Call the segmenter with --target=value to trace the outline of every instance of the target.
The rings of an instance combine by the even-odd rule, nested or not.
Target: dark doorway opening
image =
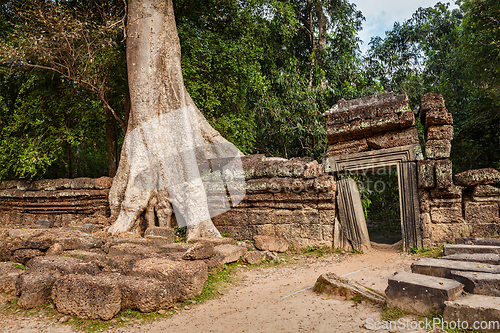
[[[382,169],[365,173],[366,180],[358,186],[365,188],[360,188],[361,196],[362,200],[366,206],[365,211],[365,215],[370,241],[381,244],[394,244],[402,240],[401,218],[397,169]]]

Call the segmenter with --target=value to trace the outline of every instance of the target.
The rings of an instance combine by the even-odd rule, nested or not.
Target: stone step
[[[238,261],[240,257],[244,255],[247,251],[247,249],[243,247],[235,245],[225,244],[221,245],[215,246],[214,250],[215,254],[221,256],[223,259],[224,264],[230,263]]]
[[[482,238],[455,238],[456,244],[469,245],[483,245],[496,246],[500,246],[500,239]]]
[[[500,246],[482,245],[476,245],[454,244],[444,244],[443,249],[443,255],[462,254],[486,253],[500,254]]]
[[[405,272],[396,272],[394,276],[390,277],[388,281],[388,288],[385,290],[386,296],[387,307],[397,307],[404,311],[415,314],[422,315],[427,315],[434,312],[438,313],[442,313],[444,309],[444,302],[458,299],[463,291],[463,285],[457,281],[438,277],[433,277],[425,275]]]
[[[500,274],[477,272],[451,271],[451,275],[452,279],[456,280],[464,285],[464,290],[469,293],[492,296],[500,297]]]
[[[438,259],[442,259],[460,261],[464,261],[482,263],[490,264],[495,265],[499,265],[500,263],[500,254],[480,253],[474,253],[472,254],[457,254],[449,255],[438,258]]]
[[[451,279],[451,271],[468,271],[500,274],[500,265],[493,265],[474,262],[465,262],[441,259],[423,258],[419,258],[414,261],[411,266],[412,272],[414,273]]]
[[[460,328],[467,328],[471,330],[483,332],[500,332],[500,297],[487,296],[481,295],[470,294],[453,301],[446,301],[443,316],[443,320],[449,324],[447,325],[456,325],[460,323]]]

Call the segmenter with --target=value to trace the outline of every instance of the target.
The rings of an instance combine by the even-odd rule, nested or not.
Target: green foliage
[[[463,104],[454,112],[455,128],[455,138],[453,150],[454,168],[458,171],[474,168],[493,167],[500,169],[500,75],[500,24],[498,20],[500,13],[500,4],[496,1],[467,0],[461,3],[461,8],[464,14],[463,22],[460,28],[460,38],[455,57],[455,66],[463,72],[463,83],[466,93],[462,98]]]
[[[449,5],[440,3],[428,8],[419,8],[410,19],[402,23],[396,22],[392,30],[388,31],[385,38],[375,37],[370,42],[371,47],[364,61],[368,75],[383,85],[386,90],[408,94],[412,107],[419,104],[421,95],[428,92],[439,93],[444,96],[448,110],[453,113],[455,134],[451,156],[455,173],[476,168],[491,167],[500,168],[500,101],[499,91],[500,24],[496,18],[500,15],[500,6],[497,1],[468,0],[459,2],[460,9],[449,10]]]
[[[176,227],[178,226],[174,227],[175,237],[175,242],[186,242],[187,228],[188,227]]]
[[[24,270],[26,269],[24,265],[17,263],[13,263],[12,265],[16,268],[18,268]]]
[[[410,249],[410,253],[417,254],[421,257],[437,258],[443,255],[443,246],[441,246],[434,248],[435,247],[427,248],[412,248]]]
[[[398,319],[403,317],[407,315],[407,313],[397,307],[393,308],[389,308],[387,305],[383,305],[382,312],[381,316],[383,321],[397,321]]]

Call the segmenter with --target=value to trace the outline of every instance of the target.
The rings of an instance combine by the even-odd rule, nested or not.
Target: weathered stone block
[[[463,188],[452,184],[451,186],[444,188],[438,188],[432,189],[430,190],[431,198],[433,199],[433,203],[435,203],[440,202],[436,199],[458,199],[457,202],[461,202],[462,196],[462,192]],[[449,200],[450,203],[454,202],[453,200]],[[442,200],[441,202],[445,202],[447,200]]]
[[[445,102],[443,96],[439,94],[429,93],[425,94],[421,97],[421,112],[425,112],[431,109],[436,108],[444,108],[445,106]]]
[[[444,302],[455,300],[460,297],[463,291],[463,285],[459,282],[443,278],[404,272],[396,272],[396,274],[388,279],[388,286],[385,292],[388,307],[397,307],[402,310],[414,314],[423,315],[427,315],[431,313],[442,313],[444,309]]]
[[[150,241],[150,246],[157,247],[164,245],[173,243],[174,241],[175,240],[171,237],[156,236],[150,235],[146,235],[148,236],[145,236],[148,241]]]
[[[434,246],[440,246],[444,243],[448,242],[452,242],[456,238],[465,235],[470,235],[472,229],[470,225],[465,223],[463,220],[459,223],[446,223],[438,224],[432,223],[431,228],[430,239]]]
[[[171,283],[180,289],[181,299],[185,299],[190,298],[201,293],[203,289],[204,284],[208,277],[207,266],[204,262],[199,260],[195,261],[175,261],[167,259],[157,258],[148,258],[136,262],[133,267],[132,271],[132,275],[141,276]],[[228,245],[220,245],[223,246],[230,246]]]
[[[455,175],[455,184],[465,186],[472,186],[498,183],[500,180],[500,172],[494,169],[488,168],[484,168],[486,169],[471,170],[460,173]]]
[[[469,294],[454,301],[449,301],[445,302],[445,307],[443,315],[443,320],[447,322],[462,323],[462,328],[467,327],[470,329],[480,330],[482,332],[500,332],[500,322],[498,318],[500,318],[500,297]]]
[[[483,203],[469,202],[465,202],[464,206],[465,220],[470,223],[486,223],[496,221],[498,221],[500,217],[499,214],[499,207],[498,203]]]
[[[68,257],[76,258],[82,260],[86,262],[95,262],[100,269],[107,265],[108,261],[109,258],[103,253],[97,252],[92,252],[81,250],[70,250],[72,251],[67,251],[63,252],[63,256]]]
[[[53,299],[58,311],[62,313],[73,315],[83,318],[109,320],[113,318],[121,309],[121,294],[116,277],[115,275],[97,275],[99,276],[81,275],[66,275],[58,278],[53,287],[52,292]]]
[[[452,206],[444,207],[431,207],[431,219],[433,223],[455,223],[463,221],[462,213],[462,209],[460,204],[453,204]]]
[[[346,141],[333,144],[329,146],[326,155],[329,156],[333,156],[351,154],[370,150],[367,143],[367,140],[363,138],[364,139]]]
[[[462,237],[454,239],[456,244],[471,245],[481,245],[496,246],[500,246],[500,239],[482,238],[467,238]]]
[[[338,142],[352,140],[352,135],[350,132],[350,128],[348,123],[342,123],[344,124],[340,124],[327,127],[327,136],[328,142],[329,144],[333,144]]]
[[[350,132],[352,135],[353,139],[356,139],[369,137],[373,135],[371,129],[371,120],[369,119],[358,119],[360,120],[355,120],[350,123]]]
[[[177,285],[164,281],[160,281],[155,279],[133,276],[120,276],[118,279],[119,288],[121,292],[121,306],[137,309],[142,312],[152,312],[161,309],[169,308],[173,306],[177,300],[181,297],[181,293]]]
[[[213,256],[207,259],[202,260],[207,266],[208,272],[211,274],[219,271],[224,269],[224,265],[225,265],[224,259],[226,259],[220,254],[218,253]]]
[[[258,264],[262,261],[264,257],[264,253],[259,251],[249,251],[242,258],[244,262],[254,265],[254,264]]]
[[[466,261],[471,262],[484,263],[494,265],[500,265],[500,254],[488,253],[473,253],[471,254],[457,254],[447,255],[443,257],[439,257],[439,259],[453,260],[458,261]]]
[[[217,256],[217,254],[223,257],[224,259],[223,258],[224,263],[229,263],[238,261],[240,257],[246,253],[247,249],[244,247],[233,245],[225,244],[227,245],[219,245],[214,248],[215,253]]]
[[[377,110],[376,106],[372,105],[367,105],[365,106],[357,107],[353,109],[352,109],[347,112],[348,120],[350,122],[357,120],[362,120],[369,119],[373,118],[377,116]]]
[[[129,243],[122,243],[120,244],[114,245],[109,248],[108,255],[111,257],[122,255],[129,255],[142,256],[146,257],[153,256],[158,252],[153,247],[145,246],[137,244]]]
[[[367,138],[367,142],[369,147],[375,149],[382,149],[396,147],[401,146],[405,146],[419,143],[418,132],[416,128],[412,127],[411,128],[389,132],[385,132],[371,137]]]
[[[16,293],[20,295],[18,303],[19,306],[25,309],[30,309],[42,304],[46,303],[52,300],[51,296],[53,284],[60,275],[59,273],[46,270],[36,270],[34,271],[27,271],[19,275],[19,276],[16,282]]]
[[[451,147],[451,142],[448,140],[428,140],[425,145],[425,152],[426,158],[431,159],[446,159],[450,157]]]
[[[437,188],[441,189],[450,187],[453,183],[452,176],[452,163],[450,160],[446,159],[447,160],[441,160],[435,161],[435,165],[436,179]]]
[[[383,132],[392,131],[396,130],[400,128],[400,123],[399,116],[396,114],[388,114],[386,115],[380,116],[371,120],[371,131],[374,135],[375,134]]]
[[[464,285],[464,291],[475,294],[493,296],[500,296],[500,275],[496,274],[477,272],[473,272],[451,271],[451,278],[459,282]]]
[[[435,126],[432,126],[427,129],[427,135],[426,139],[429,140],[453,140],[454,134],[453,126],[451,125],[439,125]]]
[[[42,257],[36,257],[32,259],[26,264],[26,268],[32,270],[49,270],[58,272],[63,275],[70,274],[88,274],[93,275],[97,274],[101,271],[96,264],[92,262],[86,262],[82,260],[76,258],[55,256],[46,256]]]
[[[15,284],[19,275],[24,272],[19,266],[19,264],[12,262],[0,262],[0,293],[3,293],[11,295],[16,295],[16,291]]]
[[[448,112],[446,108],[435,108],[431,109],[426,112],[425,121],[425,128],[427,129],[432,126],[441,125],[452,125],[453,123],[453,119],[451,113]]]
[[[254,169],[255,165],[264,160],[265,160],[265,155],[263,154],[255,154],[251,155],[248,155],[240,157],[242,163],[242,167],[244,171],[244,175],[246,180],[252,179],[254,176]]]
[[[384,297],[354,281],[349,280],[336,275],[335,273],[327,273],[319,276],[314,286],[313,290],[317,293],[323,293],[329,295],[343,296],[348,298],[355,297],[360,297],[365,298],[375,303],[382,303],[385,301]]]
[[[198,242],[194,244],[184,253],[182,258],[185,260],[198,260],[205,259],[209,258],[214,255],[214,244],[209,242]]]
[[[222,238],[216,237],[212,238],[208,237],[202,237],[200,238],[196,238],[191,241],[191,242],[195,244],[200,243],[209,243],[213,245],[214,246],[228,244],[234,244],[235,242],[233,238],[225,237],[220,237]]]
[[[404,129],[415,125],[415,117],[414,113],[410,111],[406,111],[406,112],[401,113],[399,117],[400,125],[401,128]],[[417,137],[418,139],[418,134]]]
[[[435,169],[435,161],[431,160],[417,160],[418,180],[418,188],[433,188],[436,186]]]
[[[419,189],[418,192],[419,204],[420,212],[423,213],[430,213],[430,203],[431,201],[430,196],[430,192],[427,190],[423,189]]]
[[[333,125],[337,125],[347,123],[349,120],[348,112],[333,112],[335,113],[328,114],[326,117],[326,124],[328,127]]]
[[[11,258],[11,261],[19,263],[23,265],[24,265],[31,259],[35,257],[43,256],[45,255],[42,251],[35,249],[19,249],[14,252]]]
[[[500,254],[500,246],[478,245],[452,244],[443,244],[443,255],[448,256],[446,255],[461,254],[486,253],[493,253]]]
[[[145,237],[150,236],[159,236],[164,237],[170,240],[169,243],[173,243],[175,240],[175,232],[173,228],[161,227],[148,227],[146,230],[144,235]]]
[[[183,253],[189,249],[190,245],[181,243],[174,243],[170,244],[164,245],[158,248],[158,252],[163,254],[164,253],[168,253],[181,252]]]
[[[473,186],[472,192],[472,194],[471,192],[473,198],[485,198],[492,199],[493,196],[496,200],[496,197],[500,197],[500,188],[488,185],[478,185],[474,187]]]
[[[421,234],[422,238],[428,238],[430,237],[431,229],[431,221],[430,214],[428,213],[422,213],[420,214],[420,218]]]
[[[496,274],[500,274],[500,267],[496,265],[483,264],[475,262],[464,262],[440,259],[424,258],[419,258],[412,262],[411,269],[413,273],[421,274],[451,279],[451,271],[463,271],[482,272]]]

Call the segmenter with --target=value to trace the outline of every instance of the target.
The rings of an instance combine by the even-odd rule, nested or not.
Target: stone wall
[[[458,237],[481,236],[497,236],[500,232],[500,188],[491,185],[500,183],[500,172],[492,169],[473,170],[452,176],[452,163],[449,159],[453,134],[453,118],[446,108],[442,96],[433,94],[423,95],[420,108],[420,118],[425,130],[425,141],[420,143],[415,120],[415,113],[409,110],[406,96],[389,93],[348,101],[342,100],[325,113],[329,146],[323,165],[309,158],[267,158],[263,155],[250,155],[242,158],[246,193],[242,201],[232,207],[221,207],[226,204],[217,201],[228,192],[228,186],[209,188],[207,193],[210,206],[227,211],[212,219],[220,231],[237,239],[252,240],[255,235],[267,235],[283,238],[293,247],[339,246],[349,248],[347,242],[338,242],[348,233],[352,221],[342,221],[337,208],[337,173],[360,172],[397,167],[400,189],[400,205],[404,248],[419,246],[429,247],[443,244]],[[79,178],[35,181],[29,184],[22,181],[10,181],[0,184],[0,222],[2,226],[28,226],[40,219],[49,219],[56,226],[72,226],[90,223],[102,228],[109,224],[108,196],[112,178],[103,177],[98,179]]]
[[[418,179],[423,246],[428,247],[440,245],[446,242],[454,241],[456,237],[483,236],[496,236],[500,230],[500,222],[498,202],[500,201],[500,189],[490,185],[500,182],[500,173],[492,169],[472,170],[455,175],[453,180],[452,163],[449,159],[453,134],[453,121],[452,116],[447,110],[442,96],[435,94],[427,94],[422,97],[420,113],[422,123],[425,127],[425,155],[426,159],[418,162]]]
[[[69,226],[87,223],[91,223],[102,226],[106,225],[109,214],[108,193],[113,179],[106,177],[96,179],[85,178],[69,179],[40,180],[29,183],[22,181],[7,181],[0,184],[0,225],[5,226],[26,226],[34,224],[38,219],[46,219],[52,222],[56,226]]]
[[[406,95],[396,95],[390,93],[373,96],[347,101],[341,100],[324,114],[326,118],[327,128],[327,134],[329,146],[325,157],[345,155],[374,150],[419,144],[418,134],[415,124],[414,113],[409,110]]]
[[[335,199],[336,183],[333,177],[324,173],[324,167],[311,159],[307,158],[293,158],[289,160],[278,158],[267,158],[263,155],[250,155],[242,158],[246,181],[246,195],[244,200],[227,212],[213,218],[214,223],[222,233],[230,234],[233,238],[250,240],[256,235],[265,235],[283,238],[294,248],[300,248],[316,246],[333,246],[333,231],[336,214],[336,204]]]

